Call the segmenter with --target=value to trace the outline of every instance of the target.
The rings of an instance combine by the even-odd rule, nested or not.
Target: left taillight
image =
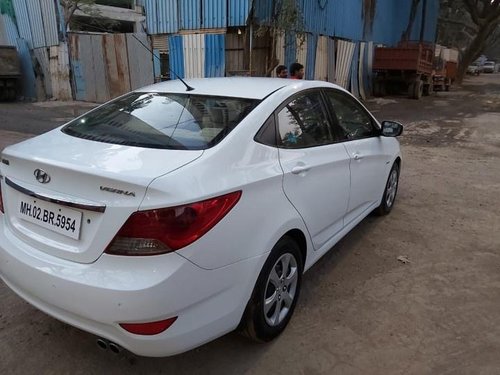
[[[2,195],[1,180],[0,178],[0,212],[4,213],[3,199]]]
[[[135,212],[127,220],[104,252],[108,254],[130,256],[143,256],[163,254],[180,249],[192,243],[201,237],[217,224],[237,203],[241,196],[241,190],[232,193],[202,201],[174,207]]]

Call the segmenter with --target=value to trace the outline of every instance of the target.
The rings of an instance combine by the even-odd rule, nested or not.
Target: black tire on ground
[[[433,84],[431,83],[424,85],[423,94],[426,96],[430,96],[432,95],[434,91],[433,88]]]
[[[445,90],[447,93],[450,89],[450,85],[448,84],[449,85],[445,85]]]
[[[390,213],[394,205],[398,189],[399,183],[399,176],[400,170],[399,165],[396,161],[392,167],[387,180],[382,199],[380,205],[374,211],[380,216],[386,215]]]
[[[408,97],[410,98],[414,98],[415,82],[411,82],[408,87]]]
[[[299,296],[303,270],[303,265],[301,252],[296,242],[288,236],[283,236],[273,248],[260,273],[253,291],[242,318],[239,328],[240,332],[255,341],[264,342],[270,341],[282,333],[292,316]]]
[[[418,100],[422,97],[423,93],[424,85],[422,81],[420,80],[418,80],[414,82],[414,91],[413,98]]]

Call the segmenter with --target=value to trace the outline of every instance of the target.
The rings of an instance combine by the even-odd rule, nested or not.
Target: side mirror
[[[382,127],[381,132],[383,136],[388,137],[396,137],[402,134],[403,130],[403,125],[397,122],[393,121],[383,121],[381,125],[382,125]]]

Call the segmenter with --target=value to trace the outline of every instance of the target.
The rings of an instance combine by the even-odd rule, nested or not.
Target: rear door
[[[279,108],[276,114],[280,163],[284,172],[283,188],[287,197],[301,215],[310,233],[315,249],[318,249],[343,228],[344,224],[343,219],[348,207],[350,179],[349,163],[350,159],[345,147],[340,143],[335,143],[335,138],[330,121],[328,117],[322,95],[319,90],[310,90],[294,96]]]

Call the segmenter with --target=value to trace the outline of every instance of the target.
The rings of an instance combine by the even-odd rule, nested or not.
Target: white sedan
[[[15,293],[49,315],[103,338],[99,344],[115,348],[119,345],[141,356],[166,356],[184,352],[238,328],[257,341],[269,341],[281,333],[289,322],[299,297],[302,274],[348,232],[375,209],[380,214],[388,214],[394,206],[401,164],[400,146],[396,138],[402,131],[402,125],[391,121],[379,123],[359,101],[342,88],[325,82],[259,78],[217,78],[162,83],[146,87],[113,100],[50,132],[4,149],[0,166],[0,277]]]

